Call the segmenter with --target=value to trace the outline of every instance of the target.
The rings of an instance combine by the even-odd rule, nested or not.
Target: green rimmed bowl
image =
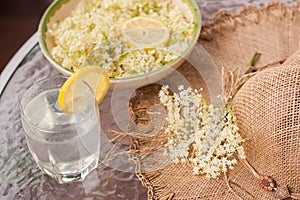
[[[136,88],[147,84],[154,83],[162,79],[168,75],[180,66],[191,52],[200,34],[201,26],[201,15],[198,6],[194,0],[182,0],[188,4],[194,16],[195,29],[191,40],[188,46],[176,59],[169,63],[164,65],[158,69],[145,74],[133,76],[122,78],[110,78],[111,88],[118,88],[122,89],[131,88]],[[81,0],[55,0],[48,8],[43,15],[40,22],[38,30],[39,34],[39,44],[42,51],[47,60],[61,73],[68,76],[72,74],[73,72],[63,66],[55,60],[51,54],[52,49],[56,46],[53,36],[52,38],[48,31],[51,26],[58,21],[61,21],[71,15],[72,10],[74,10],[77,5]]]

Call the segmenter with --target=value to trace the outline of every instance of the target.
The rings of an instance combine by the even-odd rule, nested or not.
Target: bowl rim
[[[193,13],[195,21],[194,33],[187,47],[177,58],[163,66],[155,70],[143,74],[132,76],[125,77],[121,78],[110,78],[111,83],[112,82],[129,81],[141,79],[150,76],[152,76],[171,67],[175,64],[179,62],[187,56],[188,56],[197,42],[200,35],[202,24],[201,12],[195,0],[180,0],[183,2],[187,3]],[[56,0],[51,3],[44,13],[39,23],[38,29],[38,33],[39,45],[44,55],[51,64],[60,72],[66,75],[70,75],[74,73],[70,70],[64,67],[55,60],[50,53],[47,46],[46,41],[47,24],[52,16],[55,14],[56,10],[60,8],[63,5],[67,3],[72,0]]]

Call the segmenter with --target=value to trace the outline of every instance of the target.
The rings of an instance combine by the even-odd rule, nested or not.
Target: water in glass
[[[57,97],[59,92],[59,88],[44,89],[31,96],[27,104],[23,102],[23,115],[22,120],[24,129],[26,133],[27,144],[35,160],[42,170],[55,179],[60,183],[64,183],[76,180],[82,180],[98,165],[100,142],[100,128],[98,108],[93,99],[93,96],[89,97],[88,95],[82,98],[86,101],[87,108],[78,113],[68,114],[60,110],[57,104]]]

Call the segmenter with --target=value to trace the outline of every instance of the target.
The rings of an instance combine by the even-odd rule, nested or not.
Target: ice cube
[[[40,115],[40,120],[38,124],[39,127],[45,129],[50,130],[54,129],[54,128],[56,124],[56,116],[51,107],[48,106],[41,109],[40,112],[39,117]]]

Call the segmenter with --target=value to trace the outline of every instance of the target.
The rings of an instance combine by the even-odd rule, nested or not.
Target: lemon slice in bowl
[[[169,31],[162,22],[156,19],[148,17],[144,17],[140,16],[141,17],[135,17],[128,20],[124,22],[121,29],[122,29],[122,33],[128,45],[131,46],[139,48],[149,49],[153,49],[159,46],[163,46],[168,43],[169,37]]]
[[[94,92],[95,97],[98,104],[100,104],[105,96],[109,88],[110,82],[109,76],[105,70],[98,66],[87,66],[80,69],[71,75],[62,86],[59,92],[58,97],[58,104],[62,111],[66,113],[73,113],[85,107],[85,102],[83,101],[78,103],[75,109],[73,104],[82,94],[84,92],[82,86],[81,88],[77,82],[78,80],[86,82]]]

